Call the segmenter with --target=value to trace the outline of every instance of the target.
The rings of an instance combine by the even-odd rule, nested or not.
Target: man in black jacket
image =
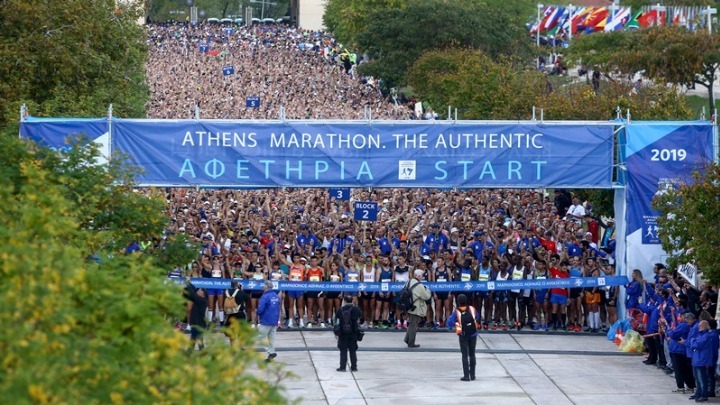
[[[193,303],[190,313],[189,322],[191,326],[191,350],[194,350],[199,339],[199,351],[205,347],[202,339],[202,333],[207,327],[205,315],[208,305],[205,289],[196,289],[189,281],[186,286],[185,293],[186,298]]]
[[[350,352],[351,371],[357,371],[357,359],[356,352],[358,347],[357,342],[358,330],[358,324],[361,314],[360,309],[352,304],[352,296],[346,295],[344,299],[344,305],[336,311],[336,320],[337,324],[335,329],[338,340],[338,348],[340,351],[340,367],[336,370],[340,372],[345,372],[347,363],[348,351]]]

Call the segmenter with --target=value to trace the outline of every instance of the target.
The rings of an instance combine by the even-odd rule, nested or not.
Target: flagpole
[[[541,25],[540,27],[541,22],[540,15],[541,11],[544,6],[543,4],[537,4],[537,20],[536,41],[536,45],[539,49],[540,45],[540,37]],[[537,70],[540,70],[540,57],[538,54],[537,61]]]
[[[568,35],[568,43],[571,42],[572,38],[572,29],[573,13],[576,7],[569,3],[568,8],[568,20],[570,21]]]
[[[701,14],[703,14],[707,15],[707,25],[709,34],[712,34],[712,15],[716,14],[717,13],[717,9],[716,8],[712,8],[708,5],[706,9],[701,11]]]

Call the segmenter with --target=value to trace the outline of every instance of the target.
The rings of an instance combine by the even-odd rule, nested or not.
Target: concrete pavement
[[[335,338],[330,330],[280,331],[277,336],[277,362],[297,377],[283,381],[286,396],[306,404],[394,404],[401,400],[416,404],[539,404],[665,404],[686,403],[688,395],[670,393],[675,386],[674,379],[655,367],[642,364],[642,355],[622,353],[602,335],[489,332],[481,333],[477,347],[477,381],[461,382],[462,371],[457,337],[451,332],[419,332],[417,341],[422,347],[408,350],[403,343],[403,333],[384,331],[368,331],[358,353],[358,372],[336,372],[339,362]],[[268,373],[267,378],[274,378],[269,369],[255,373]]]

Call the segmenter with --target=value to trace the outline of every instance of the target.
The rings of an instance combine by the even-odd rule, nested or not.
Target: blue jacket
[[[669,349],[670,353],[681,354],[685,354],[686,350],[685,346],[679,343],[679,339],[687,340],[690,328],[685,322],[680,322],[676,324],[675,328],[667,331],[666,335],[670,340],[669,345]]]
[[[626,290],[626,308],[628,309],[639,308],[639,300],[642,295],[642,284],[634,280],[625,286]]]
[[[432,233],[428,234],[425,240],[425,244],[429,246],[433,250],[439,253],[443,251],[448,249],[449,241],[446,235],[439,231],[437,234]]]
[[[670,311],[669,306],[666,306],[665,311],[661,311],[661,308],[663,301],[659,301],[657,302],[644,304],[640,306],[644,313],[649,314],[649,320],[648,318],[646,333],[649,334],[658,332],[658,322],[663,315],[667,320],[670,316]],[[663,313],[667,311],[667,314]]]
[[[699,323],[696,319],[696,322],[690,327],[689,328],[689,332],[687,338],[685,341],[686,357],[692,359],[693,355],[693,351],[690,346],[690,342],[697,336],[698,332],[698,329]]]
[[[714,366],[713,362],[713,355],[712,350],[714,345],[713,340],[717,340],[717,334],[713,334],[708,331],[698,331],[698,334],[690,342],[690,346],[693,351],[692,360],[692,367],[707,367]]]
[[[268,326],[276,326],[279,320],[280,312],[280,300],[276,292],[269,290],[264,292],[259,301],[257,311],[259,318],[259,323]]]
[[[448,319],[447,318],[446,324],[446,326],[447,324],[449,329],[454,329],[455,326],[454,326],[457,321],[458,323],[457,314],[457,309],[452,311],[452,313]],[[476,322],[478,321],[480,316],[479,312],[475,309],[475,318]],[[479,334],[478,333],[477,331],[470,336],[476,336]],[[468,311],[471,306],[470,306],[467,307]]]
[[[718,358],[719,354],[718,350],[720,349],[720,339],[718,335],[718,331],[717,330],[713,330],[711,329],[709,333],[711,335],[712,353],[713,357],[712,361],[712,365],[716,365],[718,362]]]

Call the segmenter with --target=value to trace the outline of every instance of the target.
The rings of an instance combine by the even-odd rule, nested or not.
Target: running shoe
[[[299,328],[303,328],[305,327],[305,323],[304,323],[303,319],[300,319],[298,323]]]
[[[494,323],[492,327],[492,330],[497,330],[499,326],[498,323]]]
[[[326,326],[327,325],[323,322],[320,323],[320,328],[325,328]]]
[[[503,331],[507,331],[507,326],[506,324],[502,324],[502,329]]]
[[[535,328],[534,326],[533,330],[538,331],[542,329],[542,326],[538,324],[539,325],[535,325]]]
[[[548,332],[550,329],[548,324],[545,324],[544,329],[544,331]]]
[[[403,328],[406,329],[408,328],[408,323],[409,322],[405,321],[403,323]]]
[[[488,324],[486,321],[483,325],[483,329],[486,330],[488,330],[489,325]]]
[[[402,326],[401,322],[399,320],[396,322],[395,329],[400,329]]]

